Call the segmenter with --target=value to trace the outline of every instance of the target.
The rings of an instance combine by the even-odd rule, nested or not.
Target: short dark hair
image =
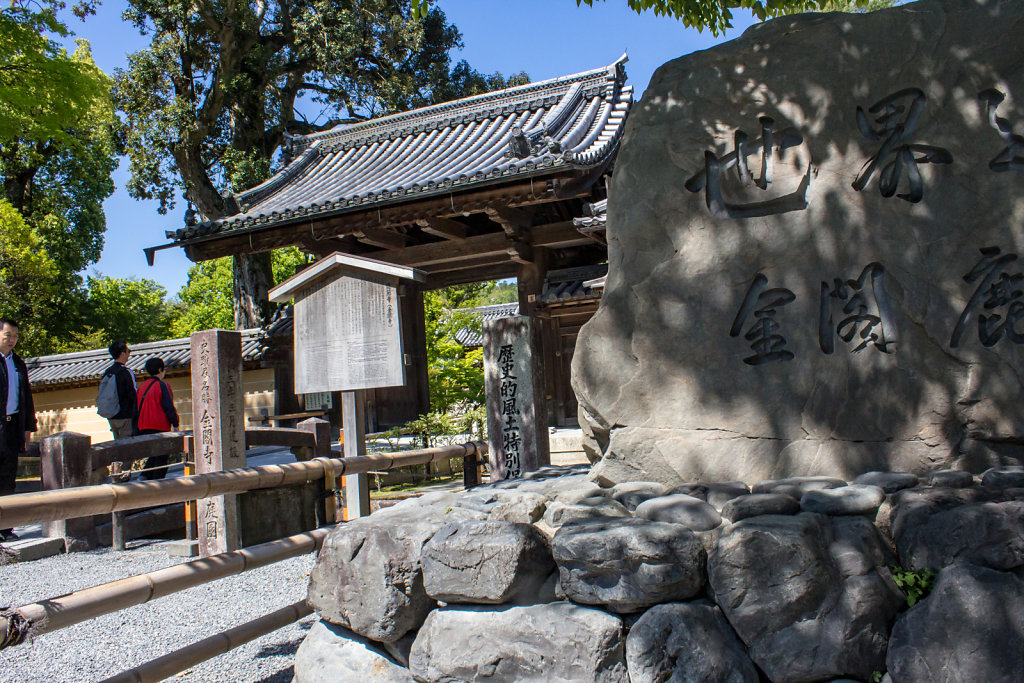
[[[116,359],[121,356],[124,352],[129,350],[125,340],[115,340],[109,345],[108,350],[112,358]]]
[[[13,319],[4,317],[0,317],[0,330],[2,330],[4,326],[10,326],[16,328],[20,328],[19,324]]]
[[[161,358],[155,357],[148,358],[145,363],[145,369],[148,374],[155,377],[157,375],[165,368],[165,363]]]

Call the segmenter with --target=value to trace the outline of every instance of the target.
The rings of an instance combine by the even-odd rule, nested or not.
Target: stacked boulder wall
[[[378,682],[529,681],[630,681],[806,683],[841,680],[875,681],[886,668],[893,683],[1020,680],[1024,647],[1022,560],[1016,550],[1024,523],[1019,511],[1024,489],[993,484],[1014,483],[1013,468],[993,469],[963,489],[923,483],[886,494],[876,519],[886,510],[897,542],[862,506],[823,505],[813,496],[851,491],[858,500],[867,484],[819,487],[822,482],[799,478],[754,483],[753,489],[803,493],[800,503],[788,493],[753,493],[725,502],[715,529],[693,531],[689,502],[678,523],[645,519],[645,505],[672,519],[683,489],[694,495],[737,488],[731,482],[690,483],[645,500],[632,512],[620,505],[615,517],[582,517],[550,526],[545,507],[601,507],[617,490],[593,485],[579,469],[548,468],[462,493],[429,494],[339,526],[329,534],[310,577],[310,602],[320,617],[295,656],[295,682],[338,681]],[[905,583],[912,567],[934,571],[918,574],[912,599],[898,590],[891,569]],[[505,521],[506,514],[525,505],[534,524]],[[871,481],[911,483],[906,477],[878,472]],[[929,596],[926,577],[935,576],[935,588]],[[992,551],[1001,542],[1011,546],[1005,553]]]
[[[1017,256],[1024,248],[1024,167],[1019,140],[1024,133],[1024,77],[1018,44],[1006,37],[1024,32],[1024,5],[1016,0],[926,0],[864,15],[834,13],[787,16],[752,27],[736,40],[671,61],[657,70],[641,101],[630,114],[609,192],[609,273],[599,311],[580,333],[571,369],[588,451],[597,459],[594,475],[605,483],[651,479],[675,486],[691,480],[758,480],[796,475],[854,476],[872,470],[918,473],[946,467],[975,470],[1019,462],[1024,449],[1024,405],[1019,401],[1024,373],[1024,297],[1014,283],[1024,269]]]

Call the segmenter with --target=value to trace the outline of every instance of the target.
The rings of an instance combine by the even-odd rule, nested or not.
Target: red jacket
[[[138,402],[138,430],[147,430],[169,431],[173,428],[178,429],[179,419],[173,403],[173,396],[168,384],[156,378],[151,378],[139,384],[137,392]],[[156,382],[157,386],[150,386]]]

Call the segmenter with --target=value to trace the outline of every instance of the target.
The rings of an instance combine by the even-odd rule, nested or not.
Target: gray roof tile
[[[587,169],[604,163],[616,150],[632,100],[632,86],[625,86],[624,57],[608,67],[450,102],[292,139],[297,159],[270,180],[237,196],[242,211],[235,215],[168,232],[173,240],[269,225],[304,217],[335,215],[386,202],[447,193],[458,188],[573,169]]]
[[[36,386],[55,385],[99,379],[113,361],[105,348],[87,351],[30,358],[26,359],[31,385]],[[190,338],[181,338],[129,345],[132,351],[127,366],[138,376],[145,376],[145,361],[153,357],[160,357],[169,371],[188,368],[191,360]],[[266,330],[255,328],[242,331],[242,362],[260,361],[268,349],[267,338],[292,334],[291,316],[283,316],[271,324]]]

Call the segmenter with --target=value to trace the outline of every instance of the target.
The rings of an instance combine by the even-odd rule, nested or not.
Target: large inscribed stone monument
[[[662,65],[630,117],[608,197],[609,274],[600,310],[580,334],[572,370],[596,475],[608,480],[761,479],[786,475],[826,474],[849,477],[873,469],[924,471],[948,467],[979,469],[999,463],[1019,464],[1024,453],[1024,261],[1024,54],[1016,37],[1024,34],[1024,3],[1015,1],[928,0],[870,14],[810,14],[778,19],[750,29],[735,41]]]

